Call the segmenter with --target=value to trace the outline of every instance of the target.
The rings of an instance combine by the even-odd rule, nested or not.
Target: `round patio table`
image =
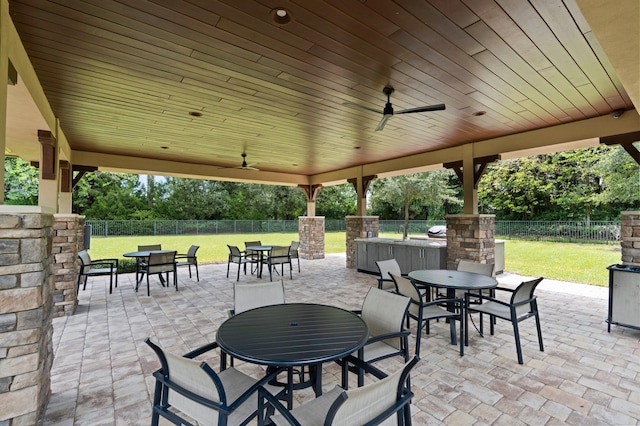
[[[264,257],[264,253],[268,253],[272,250],[273,246],[263,245],[257,246],[249,246],[245,247],[245,252],[253,251],[259,253],[259,264],[257,268],[258,274],[257,272],[257,277],[260,278],[262,277],[262,273]]]
[[[355,313],[338,307],[316,304],[293,303],[265,306],[246,311],[227,319],[218,329],[216,339],[223,353],[222,364],[226,364],[226,354],[247,362],[272,367],[288,367],[288,379],[286,385],[286,395],[289,409],[292,405],[292,393],[294,386],[292,379],[292,367],[300,367],[309,366],[311,371],[311,382],[305,385],[313,387],[316,396],[322,395],[322,363],[340,359],[357,351],[366,343],[369,333],[366,323]]]
[[[137,287],[141,283],[144,278],[144,274],[139,271],[138,267],[140,259],[145,259],[149,257],[151,253],[170,253],[176,250],[153,250],[151,251],[142,251],[128,252],[123,254],[123,257],[132,258],[136,258],[136,281]],[[161,275],[158,276],[161,282],[162,286],[165,286],[165,282]]]

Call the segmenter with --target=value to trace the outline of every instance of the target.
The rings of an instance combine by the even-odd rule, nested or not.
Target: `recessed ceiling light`
[[[162,149],[166,150],[170,148],[166,146],[161,146],[161,150]]]
[[[358,149],[362,148],[359,146],[355,146],[354,149],[358,150]]]
[[[478,111],[471,114],[474,116],[482,116],[486,114],[486,111]]]
[[[191,111],[190,113],[189,111],[189,115],[193,116],[194,117],[201,117],[203,113],[195,111]]]
[[[281,25],[288,24],[291,20],[291,13],[286,9],[282,7],[274,8],[271,12],[271,17],[273,21],[277,24]]]

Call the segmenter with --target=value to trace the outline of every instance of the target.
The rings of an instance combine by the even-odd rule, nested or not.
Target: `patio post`
[[[627,211],[621,213],[621,261],[623,264],[640,266],[640,211]]]
[[[324,259],[325,255],[325,248],[324,244],[325,240],[325,216],[316,216],[312,217],[306,216],[300,216],[298,224],[299,226],[298,232],[300,241],[299,256],[304,259],[314,260],[315,259]]]
[[[355,239],[373,237],[377,237],[379,232],[379,216],[346,216],[346,264],[347,268],[356,268],[357,264]]]
[[[0,206],[0,408],[0,424],[42,424],[45,410],[50,397],[51,369],[53,361],[52,292],[53,287],[52,262],[53,213],[39,206]]]
[[[455,270],[459,261],[464,259],[476,262],[490,264],[495,264],[495,215],[465,214],[459,215],[446,215],[447,227],[447,269]]]
[[[74,214],[54,214],[54,231],[52,249],[54,258],[53,269],[54,281],[53,296],[53,317],[68,316],[73,315],[78,304],[77,281],[79,271],[78,258],[78,252],[84,249],[84,231],[85,217]]]

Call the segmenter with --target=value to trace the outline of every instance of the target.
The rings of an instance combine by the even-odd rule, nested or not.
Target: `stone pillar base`
[[[356,248],[355,239],[371,237],[377,237],[379,232],[379,216],[346,216],[346,264],[347,268],[356,268]]]
[[[640,266],[640,211],[628,211],[621,213],[621,260],[623,264]]]
[[[19,206],[0,207],[0,425],[28,425],[42,424],[45,410],[50,396],[51,367],[53,362],[52,323],[52,292],[53,288],[52,255],[53,215],[49,213],[37,213],[33,207],[23,214],[14,210]]]
[[[324,259],[325,255],[324,235],[325,229],[325,220],[324,216],[301,216],[299,219],[299,238],[300,240],[299,255],[302,259],[314,260],[315,259]]]
[[[459,261],[464,259],[480,263],[495,264],[495,215],[485,215],[464,214],[460,215],[447,215],[446,219],[447,223],[447,269],[455,270]]]
[[[78,304],[77,293],[77,280],[79,271],[78,256],[79,246],[83,246],[84,217],[73,214],[54,214],[54,222],[53,253],[54,257],[53,272],[55,281],[53,295],[53,317],[73,315]]]

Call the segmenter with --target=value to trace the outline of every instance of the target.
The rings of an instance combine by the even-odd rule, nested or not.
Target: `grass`
[[[505,271],[530,276],[541,276],[552,279],[603,286],[608,285],[608,265],[620,262],[620,245],[585,244],[508,240],[505,244]],[[199,263],[222,263],[227,261],[228,251],[227,244],[244,248],[244,242],[260,240],[264,243],[274,245],[289,245],[292,240],[298,240],[298,233],[267,233],[263,234],[228,234],[206,235],[172,236],[92,237],[90,253],[93,259],[117,257],[123,259],[123,253],[137,250],[138,245],[162,243],[163,248],[175,249],[180,253],[186,253],[190,245],[199,245],[198,258]],[[325,237],[325,253],[344,253],[346,247],[345,232],[326,232]],[[381,234],[381,237],[398,238],[399,234]],[[126,263],[134,263],[128,259]]]

